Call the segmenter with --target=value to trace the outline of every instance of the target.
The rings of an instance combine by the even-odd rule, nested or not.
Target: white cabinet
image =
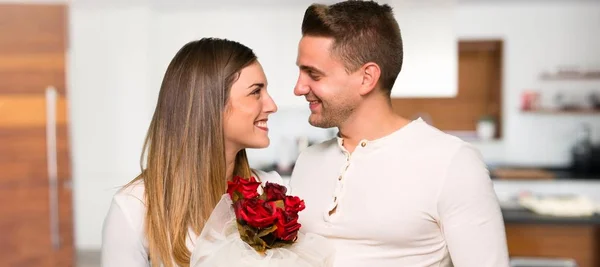
[[[392,6],[402,34],[404,49],[404,60],[401,72],[392,90],[392,97],[453,97],[457,94],[458,78],[458,63],[457,38],[455,34],[455,11],[457,6],[454,0],[421,1],[417,0],[393,0],[388,2]]]

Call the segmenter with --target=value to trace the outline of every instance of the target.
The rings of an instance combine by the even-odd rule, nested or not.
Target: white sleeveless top
[[[144,200],[144,184],[140,181],[125,189],[120,191],[114,195],[110,208],[105,218],[103,226],[102,238],[101,259],[103,267],[149,267],[148,247],[144,233],[144,223],[146,210],[146,206]],[[285,185],[282,179],[278,173],[274,171],[268,173],[260,170],[252,170],[263,185],[267,182],[277,183],[283,185]],[[188,249],[193,252],[195,246],[194,242],[197,238],[194,232],[190,230],[186,242]]]

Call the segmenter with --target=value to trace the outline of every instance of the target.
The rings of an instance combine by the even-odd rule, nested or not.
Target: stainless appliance
[[[510,266],[513,267],[578,267],[577,263],[573,259],[553,258],[529,257],[513,257],[510,261]]]

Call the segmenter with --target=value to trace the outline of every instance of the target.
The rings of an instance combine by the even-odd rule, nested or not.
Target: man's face
[[[338,127],[348,119],[355,109],[361,99],[358,89],[362,82],[362,77],[357,72],[348,74],[341,60],[331,54],[331,47],[334,41],[332,38],[325,37],[305,36],[300,40],[298,51],[297,64],[300,70],[298,81],[294,89],[295,96],[304,96],[309,103],[311,114],[309,118],[309,122],[312,126],[323,128]]]

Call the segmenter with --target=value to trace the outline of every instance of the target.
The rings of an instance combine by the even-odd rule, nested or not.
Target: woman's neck
[[[225,161],[226,165],[226,175],[225,177],[227,181],[229,181],[233,178],[233,174],[235,167],[235,161],[237,153],[241,150],[235,149],[228,149],[226,145]]]

